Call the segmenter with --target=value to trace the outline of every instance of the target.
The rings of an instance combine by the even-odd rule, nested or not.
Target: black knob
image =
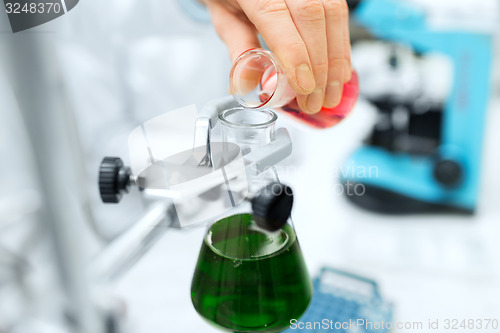
[[[278,230],[284,226],[290,216],[293,205],[293,192],[291,188],[283,184],[277,182],[273,182],[264,187],[252,200],[252,208],[255,222],[260,227],[270,231],[274,231]]]
[[[127,193],[130,185],[131,169],[126,167],[121,159],[117,157],[105,157],[101,163],[99,171],[99,188],[102,201],[106,203],[117,203],[121,200],[123,193]]]
[[[434,178],[442,185],[446,187],[454,187],[460,184],[462,180],[463,175],[463,171],[461,165],[457,162],[453,160],[447,159],[443,159],[436,162],[434,169]]]

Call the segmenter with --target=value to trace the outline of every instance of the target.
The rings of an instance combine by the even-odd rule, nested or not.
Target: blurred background
[[[139,244],[144,255],[115,280],[93,283],[93,266],[106,247],[134,226],[154,205],[134,189],[117,205],[103,205],[98,190],[98,168],[103,156],[119,156],[129,165],[128,137],[132,130],[151,118],[194,103],[199,109],[210,100],[227,94],[231,62],[203,7],[192,1],[123,0],[81,1],[75,9],[47,24],[12,35],[6,13],[0,13],[0,303],[0,332],[217,332],[195,312],[189,297],[191,280],[205,228],[173,229],[165,227],[164,234],[154,245]],[[426,321],[430,318],[500,318],[500,207],[498,203],[500,123],[500,10],[498,1],[436,1],[414,0],[400,1],[350,1],[353,63],[360,77],[361,95],[351,116],[331,130],[314,130],[281,115],[277,123],[291,132],[294,154],[278,167],[278,172],[297,194],[292,217],[311,276],[315,276],[325,265],[375,279],[385,298],[393,304],[395,321]]]

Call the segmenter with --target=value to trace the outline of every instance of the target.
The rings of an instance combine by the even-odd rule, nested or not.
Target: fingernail
[[[322,90],[318,88],[318,89],[314,90],[314,92],[309,95],[307,101],[307,112],[313,114],[319,112],[323,104],[323,97]]]
[[[316,85],[315,81],[314,76],[308,64],[302,64],[296,67],[296,75],[297,81],[299,86],[307,92],[308,92],[312,91],[315,87]]]
[[[334,81],[329,84],[327,89],[326,92],[324,106],[327,108],[331,108],[336,107],[340,103],[342,90],[341,89],[341,85],[339,81]]]

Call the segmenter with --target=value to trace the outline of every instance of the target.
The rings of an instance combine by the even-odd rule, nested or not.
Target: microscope
[[[346,193],[358,193],[348,196],[349,200],[366,209],[382,213],[399,214],[444,211],[470,214],[476,211],[480,179],[482,143],[490,92],[490,76],[492,64],[492,33],[495,23],[493,10],[486,19],[477,13],[471,14],[470,6],[480,7],[485,1],[460,4],[444,2],[434,3],[422,1],[378,0],[348,1],[353,21],[375,37],[391,43],[408,46],[418,55],[433,54],[437,53],[446,57],[452,65],[453,76],[449,95],[440,103],[421,103],[423,95],[403,98],[398,93],[402,88],[396,84],[386,93],[368,97],[369,102],[377,108],[380,119],[364,144],[351,155],[345,166],[356,172],[344,172],[342,182],[347,189]],[[398,71],[398,59],[394,54],[387,60],[394,71]],[[358,170],[377,170],[367,174]],[[359,80],[363,82],[362,72]]]

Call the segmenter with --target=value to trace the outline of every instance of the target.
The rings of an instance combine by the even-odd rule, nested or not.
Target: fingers
[[[316,85],[314,91],[307,96],[301,95],[297,97],[298,104],[303,111],[310,113],[318,113],[323,105],[327,80],[328,60],[327,46],[326,25],[325,11],[321,0],[285,0],[287,6],[289,10],[294,23],[301,37],[305,44],[311,63]]]
[[[227,46],[233,61],[246,50],[261,46],[256,33],[259,32],[271,50],[276,54],[283,64],[291,87],[296,91],[298,104],[303,111],[310,113],[317,113],[323,106],[329,108],[337,106],[341,101],[344,83],[350,80],[352,71],[350,57],[351,49],[348,22],[348,8],[346,0],[232,0],[233,7],[239,6],[239,13],[245,15],[238,15],[238,10],[230,10],[225,1],[207,1],[216,31]],[[249,72],[244,75],[249,78],[241,88],[243,92],[253,89],[258,83],[258,73]]]
[[[276,54],[283,64],[287,73],[290,85],[299,95],[307,95],[314,91],[316,87],[315,79],[306,46],[293,21],[287,6],[284,0],[238,0],[239,4],[250,20],[255,26],[262,36],[271,50]]]
[[[322,0],[325,9],[326,17],[327,40],[328,48],[328,78],[324,104],[325,107],[330,108],[337,106],[341,100],[343,89],[343,85],[350,76],[350,43],[348,48],[346,41],[349,39],[348,30],[348,8],[345,0]]]
[[[250,21],[236,14],[217,1],[208,1],[207,4],[215,29],[222,40],[226,45],[232,61],[233,61],[246,50],[260,47],[260,43],[257,36],[257,32]]]

